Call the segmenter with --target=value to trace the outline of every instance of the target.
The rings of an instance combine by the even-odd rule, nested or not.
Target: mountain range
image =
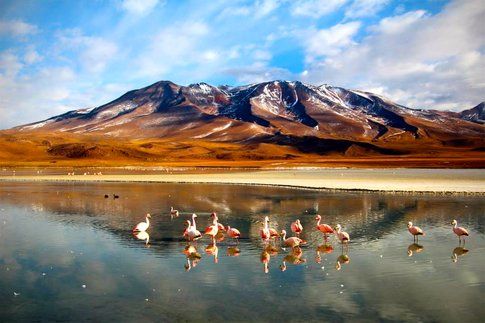
[[[21,140],[34,143],[38,154],[44,149],[44,160],[128,160],[144,162],[182,161],[191,160],[222,161],[280,160],[286,163],[306,161],[305,163],[332,158],[447,158],[466,158],[483,160],[485,126],[484,101],[473,108],[457,112],[407,108],[377,94],[326,85],[316,86],[299,82],[275,81],[235,87],[210,85],[203,82],[182,87],[169,81],[160,81],[144,88],[130,91],[113,101],[95,108],[74,110],[42,121],[16,127],[2,132],[0,136],[0,145],[3,141],[6,149],[15,149],[15,142]]]

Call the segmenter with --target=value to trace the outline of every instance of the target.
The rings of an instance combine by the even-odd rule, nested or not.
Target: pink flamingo
[[[319,215],[318,214],[315,218],[317,221],[316,229],[323,233],[324,234],[324,238],[326,241],[327,237],[327,234],[333,234],[334,232],[334,231],[330,225],[326,224],[321,224],[321,216]]]
[[[269,218],[266,216],[264,219],[263,227],[261,230],[260,235],[261,233],[261,238],[266,241],[270,239],[271,236],[270,231],[268,226]]]
[[[241,234],[239,230],[235,228],[231,228],[230,226],[227,226],[226,231],[227,235],[232,238],[235,239],[236,239],[237,242],[241,235]]]
[[[292,222],[290,227],[292,231],[298,235],[303,231],[303,227],[299,219],[298,219],[294,222]]]
[[[453,225],[453,231],[459,238],[459,243],[461,243],[461,237],[464,236],[469,236],[469,235],[468,231],[465,228],[456,226],[458,225],[456,220],[453,220],[451,224]],[[464,239],[463,237],[463,241],[465,241]]]
[[[214,243],[215,239],[215,238],[219,231],[217,219],[216,215],[214,218],[213,216],[213,224],[209,226],[205,229],[205,234],[211,236]]]
[[[283,237],[282,236],[282,240],[285,246],[286,246],[294,248],[301,245],[302,244],[304,244],[304,241],[301,239],[297,237],[292,237],[286,238],[286,231],[282,229],[281,233]]]
[[[222,224],[218,222],[218,230],[222,232],[224,232],[226,230],[223,224]],[[217,212],[212,212],[211,215],[212,218],[217,220],[218,221],[219,221],[218,217],[216,213]]]
[[[408,222],[407,228],[408,226],[408,231],[412,234],[415,241],[417,242],[418,240],[418,236],[423,235],[423,236],[425,235],[422,229],[416,226],[415,225],[414,227],[412,222]]]
[[[337,224],[335,228],[335,233],[337,237],[342,244],[343,246],[344,242],[346,244],[348,244],[349,241],[350,243],[350,237],[348,233],[343,231],[341,231],[341,227],[340,224]]]
[[[151,216],[150,214],[146,214],[146,222],[141,222],[139,223],[133,228],[133,232],[139,232],[146,231],[148,228],[150,224],[149,218],[150,220]]]

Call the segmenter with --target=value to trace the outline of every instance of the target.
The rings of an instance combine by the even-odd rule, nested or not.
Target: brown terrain
[[[295,82],[276,81],[240,87],[214,87],[204,83],[182,86],[163,81],[139,90],[130,91],[114,101],[94,109],[75,110],[40,122],[0,131],[0,164],[4,166],[124,166],[128,165],[157,166],[283,167],[288,166],[418,167],[452,167],[485,168],[485,129],[482,103],[462,113],[411,109],[394,103],[383,97],[366,92],[348,90],[325,85],[316,86]]]

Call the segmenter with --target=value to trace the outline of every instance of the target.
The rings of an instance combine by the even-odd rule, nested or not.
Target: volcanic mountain
[[[408,108],[393,102],[382,96],[366,92],[325,85],[316,86],[299,82],[275,81],[236,87],[222,86],[217,87],[202,83],[181,86],[168,81],[161,81],[144,88],[128,92],[112,102],[92,109],[75,110],[38,122],[14,128],[4,132],[3,137],[12,141],[37,139],[37,150],[44,149],[49,159],[103,159],[118,158],[151,162],[195,159],[232,161],[241,160],[319,160],[327,158],[387,156],[427,157],[434,156],[471,156],[483,159],[485,129],[483,111],[484,103],[461,113]]]

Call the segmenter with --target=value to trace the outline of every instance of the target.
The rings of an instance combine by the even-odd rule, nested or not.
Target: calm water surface
[[[0,183],[0,321],[114,321],[250,321],[456,321],[481,321],[485,315],[483,301],[485,294],[485,203],[482,197],[461,197],[409,196],[328,192],[261,187],[176,184],[98,184]],[[221,222],[238,228],[243,236],[238,245],[227,239],[206,250],[210,239],[199,240],[195,246],[201,258],[187,257],[183,252],[187,244],[181,237],[186,219],[195,211],[198,215],[198,225],[202,229],[208,224],[210,211],[217,211]],[[290,230],[290,223],[299,217],[305,229],[302,237],[309,242],[300,253],[275,245],[270,250],[259,240],[260,220],[269,214],[273,228]],[[316,213],[322,214],[325,223],[340,223],[353,239],[347,252],[333,238],[323,247],[323,238],[314,228]],[[153,215],[148,245],[131,234],[131,229],[148,211]],[[449,223],[455,218],[471,232],[464,248],[460,248]],[[410,220],[425,230],[426,234],[415,246],[405,226]],[[173,220],[167,212],[172,204],[182,214]],[[104,198],[104,194],[120,194],[120,199]]]

